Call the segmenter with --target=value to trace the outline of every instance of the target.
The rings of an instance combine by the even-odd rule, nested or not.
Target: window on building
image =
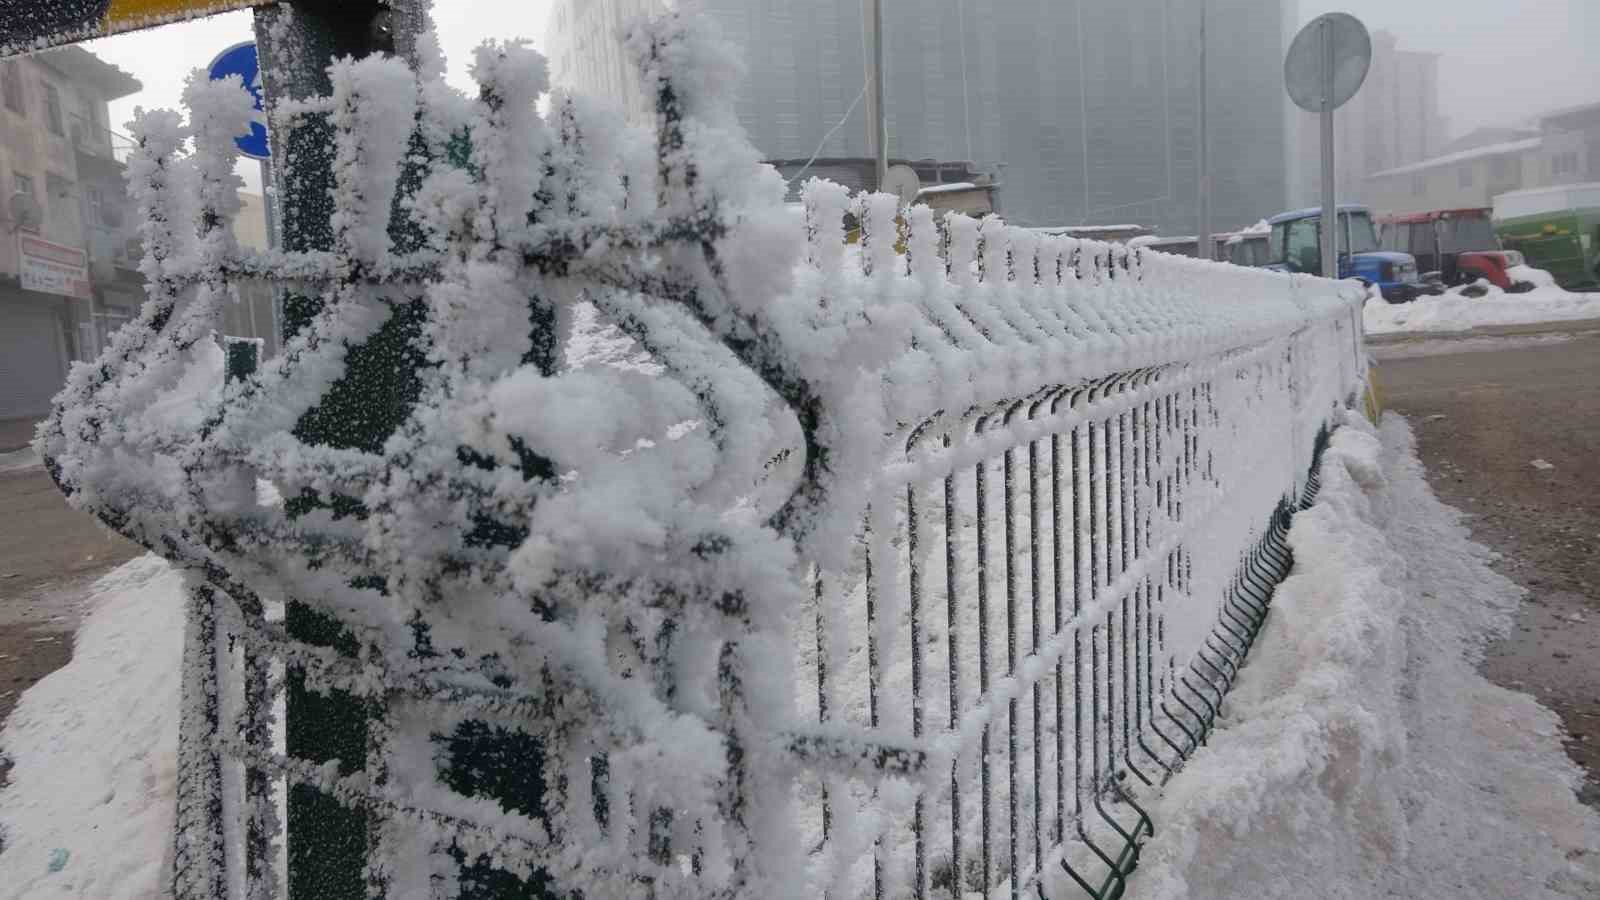
[[[104,209],[104,195],[98,187],[86,187],[85,196],[89,220],[88,224],[97,226],[105,224]]]
[[[74,197],[73,184],[70,180],[53,173],[46,173],[46,199],[52,210],[60,217],[60,213],[69,210]]]
[[[65,135],[63,115],[59,90],[52,84],[45,82],[43,86],[44,90],[46,119],[47,126],[51,133],[61,136]]]
[[[1586,144],[1587,166],[1587,180],[1600,181],[1600,140],[1591,140]]]
[[[1578,172],[1578,156],[1577,151],[1569,151],[1552,155],[1550,159],[1550,173],[1553,177],[1562,178],[1575,177]]]
[[[25,115],[25,107],[21,68],[15,61],[6,61],[0,71],[0,81],[3,85],[4,102],[7,108],[15,114]]]
[[[1426,176],[1420,175],[1413,175],[1411,179],[1411,192],[1413,196],[1423,196],[1426,192]]]
[[[13,172],[13,192],[19,194],[25,194],[32,198],[37,200],[33,178],[29,175],[18,172]],[[35,230],[42,224],[38,222],[30,223],[16,223],[16,227],[22,227],[26,225],[28,230]]]
[[[1508,174],[1509,168],[1509,161],[1507,157],[1501,156],[1496,156],[1491,158],[1488,165],[1490,177],[1496,179],[1502,179]]]
[[[1474,182],[1474,173],[1472,164],[1468,163],[1459,167],[1458,172],[1458,186],[1464,188],[1468,188],[1472,186]]]

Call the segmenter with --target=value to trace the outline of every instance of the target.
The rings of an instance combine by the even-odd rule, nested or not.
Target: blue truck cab
[[[1342,203],[1337,209],[1339,278],[1356,278],[1368,284],[1377,286],[1385,299],[1391,302],[1408,302],[1425,293],[1430,293],[1430,287],[1419,281],[1415,259],[1408,253],[1380,250],[1376,232],[1370,212],[1365,206]],[[1312,207],[1282,213],[1269,219],[1269,268],[1284,271],[1321,275],[1321,207]]]

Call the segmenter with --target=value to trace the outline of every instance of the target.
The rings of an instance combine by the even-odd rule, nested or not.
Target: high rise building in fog
[[[998,172],[1007,218],[1036,225],[1135,222],[1172,234],[1194,231],[1197,189],[1196,130],[1199,0],[890,0],[884,3],[888,150],[892,157],[970,161]],[[740,118],[763,155],[773,159],[866,155],[865,102],[855,103],[865,81],[861,0],[706,0],[703,4],[744,51],[750,73],[738,87]],[[1282,76],[1282,0],[1207,0],[1214,228],[1243,226],[1282,209],[1286,197]],[[646,113],[617,44],[616,31],[629,16],[661,6],[664,0],[559,0],[548,28],[555,81],[617,98],[635,117]],[[823,136],[848,114],[850,119],[823,144]]]

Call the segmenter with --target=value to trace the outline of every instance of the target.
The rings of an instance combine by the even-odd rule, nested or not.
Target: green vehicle
[[[1560,286],[1569,290],[1592,290],[1600,288],[1600,182],[1520,190],[1499,195],[1493,199],[1493,217],[1495,228],[1505,249],[1521,251],[1528,265],[1549,271]]]

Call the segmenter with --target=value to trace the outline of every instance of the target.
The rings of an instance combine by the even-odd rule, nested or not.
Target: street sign
[[[269,5],[272,0],[0,0],[0,57],[9,56],[128,31],[254,6]]]
[[[1362,85],[1370,67],[1372,47],[1367,29],[1358,19],[1346,13],[1326,13],[1312,20],[1296,36],[1286,56],[1284,67],[1286,90],[1298,107],[1319,114],[1322,170],[1321,185],[1321,273],[1323,277],[1338,278],[1337,237],[1337,207],[1334,156],[1334,110],[1352,98]]]
[[[242,155],[259,160],[267,159],[270,155],[258,55],[255,42],[243,42],[225,49],[215,57],[207,67],[208,77],[212,80],[220,80],[230,75],[241,76],[245,88],[250,92],[254,100],[255,108],[250,135],[236,138],[236,143]]]
[[[1346,13],[1327,13],[1307,24],[1296,36],[1286,56],[1284,67],[1286,88],[1295,105],[1312,112],[1322,112],[1324,97],[1331,97],[1333,109],[1341,106],[1353,97],[1362,85],[1370,67],[1372,47],[1367,29],[1358,19]],[[1324,88],[1324,39],[1330,43],[1333,56],[1332,88]]]
[[[20,286],[27,290],[83,299],[92,299],[92,293],[87,254],[83,249],[54,243],[35,236],[18,233],[19,268],[18,273]]]

